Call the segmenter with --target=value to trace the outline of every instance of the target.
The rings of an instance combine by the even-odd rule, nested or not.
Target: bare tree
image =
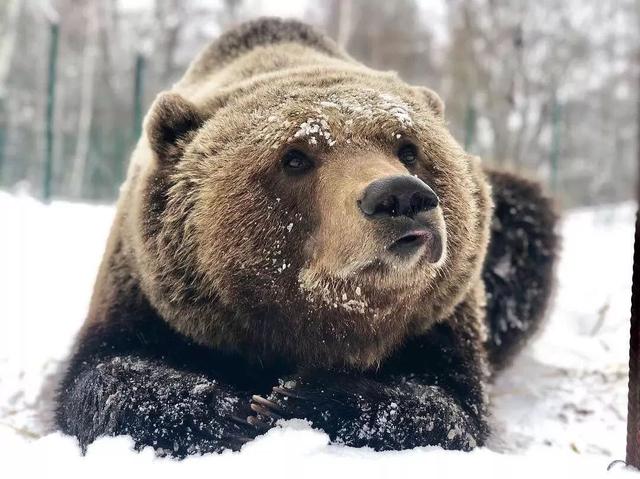
[[[352,11],[352,0],[343,0],[338,3],[338,27],[336,41],[340,47],[346,49],[351,33]]]
[[[16,43],[18,24],[18,19],[20,12],[21,0],[9,0],[5,7],[4,15],[2,41],[0,44],[0,99],[4,96],[6,89],[6,84],[11,63],[16,47]]]

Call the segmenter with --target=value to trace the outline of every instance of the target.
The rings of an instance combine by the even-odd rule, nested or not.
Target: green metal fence
[[[53,125],[54,117],[57,69],[58,50],[59,40],[59,25],[57,21],[51,21],[49,26],[50,28],[50,39],[48,61],[47,94],[45,125],[45,159],[43,181],[43,191],[42,195],[44,201],[49,201],[52,194],[54,131]]]

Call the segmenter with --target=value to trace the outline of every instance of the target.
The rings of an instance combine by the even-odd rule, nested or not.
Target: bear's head
[[[488,188],[477,159],[465,153],[446,129],[441,100],[429,89],[409,86],[393,75],[360,68],[344,72],[309,68],[294,75],[278,75],[226,89],[204,99],[166,92],[158,97],[145,121],[146,138],[138,148],[147,151],[150,160],[136,166],[129,187],[137,198],[130,214],[132,255],[142,288],[159,314],[175,328],[200,343],[261,358],[281,357],[306,366],[352,366],[364,368],[375,365],[411,334],[418,334],[449,314],[478,279],[486,247],[491,204]]]

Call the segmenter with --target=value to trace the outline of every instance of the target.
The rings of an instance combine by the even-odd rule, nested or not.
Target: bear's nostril
[[[429,195],[426,195],[421,192],[416,192],[411,196],[410,203],[410,207],[413,213],[416,214],[422,211],[426,211],[434,208],[438,206],[438,197],[434,194],[433,196]]]
[[[374,214],[384,214],[388,212],[392,217],[398,216],[399,206],[398,197],[392,195],[382,201],[376,206]]]
[[[415,193],[411,196],[410,203],[410,207],[412,212],[419,212],[421,209],[424,202],[422,195],[418,194],[419,193]]]

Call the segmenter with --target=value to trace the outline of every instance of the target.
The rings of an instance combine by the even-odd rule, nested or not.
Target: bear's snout
[[[374,219],[405,216],[413,219],[417,214],[429,211],[437,207],[439,203],[438,197],[428,185],[416,177],[408,175],[394,175],[373,181],[365,188],[362,196],[358,201],[358,206],[364,215]]]
[[[376,180],[366,186],[361,197],[357,203],[365,217],[379,223],[388,232],[384,235],[392,238],[392,242],[386,246],[386,250],[395,259],[407,260],[413,257],[425,247],[428,261],[434,263],[441,258],[443,251],[442,236],[435,220],[427,213],[437,208],[439,204],[438,196],[428,185],[418,178],[407,174],[389,176]]]

